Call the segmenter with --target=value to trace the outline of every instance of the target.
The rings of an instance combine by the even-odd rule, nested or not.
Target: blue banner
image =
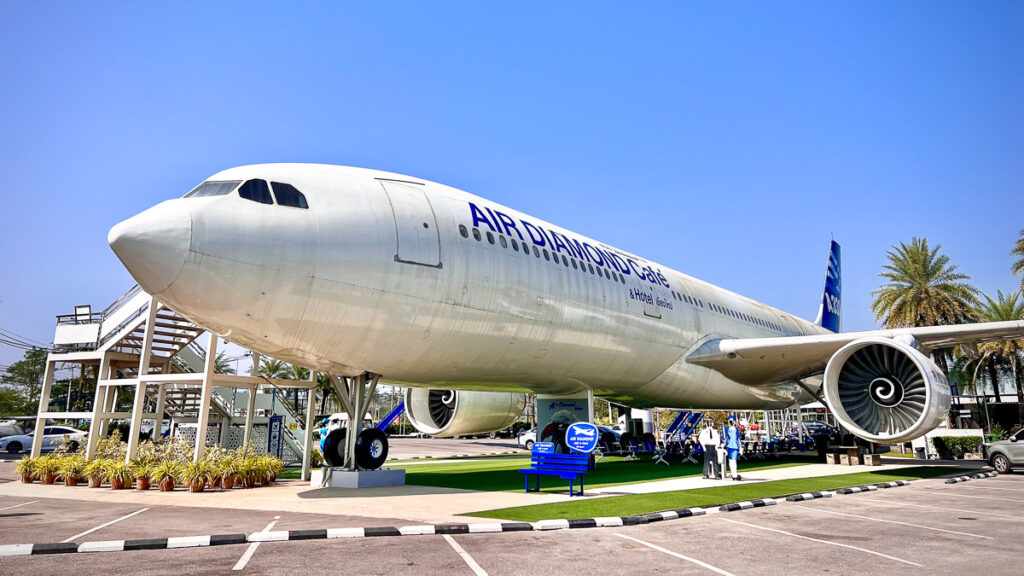
[[[278,458],[281,458],[283,445],[283,416],[279,415],[274,415],[269,419],[268,438],[268,453]]]
[[[588,454],[593,452],[597,447],[599,436],[599,432],[596,426],[587,422],[578,422],[569,426],[566,432],[566,445],[573,451]]]

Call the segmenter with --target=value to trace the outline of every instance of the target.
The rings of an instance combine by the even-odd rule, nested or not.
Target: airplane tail
[[[817,317],[815,323],[833,332],[839,332],[841,328],[841,280],[840,245],[833,240],[830,247],[829,257],[823,293]]]

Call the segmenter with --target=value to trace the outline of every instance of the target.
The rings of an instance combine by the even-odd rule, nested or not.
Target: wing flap
[[[1024,338],[1024,321],[999,322],[868,331],[833,334],[835,333],[788,337],[735,339],[726,338],[707,341],[687,356],[687,362],[716,370],[734,381],[751,386],[769,385],[782,381],[808,377],[822,372],[831,356],[846,344],[865,337],[878,337],[895,338],[901,336],[912,336],[924,351],[961,344],[968,345],[1012,339]]]

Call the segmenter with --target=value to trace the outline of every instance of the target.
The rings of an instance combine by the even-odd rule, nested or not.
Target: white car
[[[41,451],[46,452],[54,451],[64,443],[65,437],[69,438],[72,444],[72,449],[76,449],[87,440],[88,434],[80,430],[71,427],[50,425],[45,427]],[[34,432],[31,433],[6,437],[0,440],[0,451],[5,451],[12,454],[18,453],[24,450],[30,450],[33,442]]]
[[[520,430],[517,436],[517,442],[519,446],[531,451],[531,449],[536,440],[536,428],[528,430],[526,429]]]

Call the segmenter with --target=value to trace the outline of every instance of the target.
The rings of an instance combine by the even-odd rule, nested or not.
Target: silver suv
[[[999,474],[1009,473],[1013,467],[1024,467],[1024,427],[1007,440],[1003,440],[984,445],[984,451],[986,458]]]

